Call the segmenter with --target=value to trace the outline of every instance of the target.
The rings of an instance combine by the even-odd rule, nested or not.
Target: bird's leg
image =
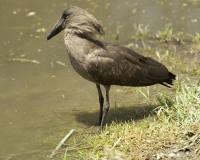
[[[106,119],[106,117],[110,107],[109,98],[109,94],[110,86],[104,86],[106,90],[106,104],[104,108],[104,111],[101,123],[99,128],[99,132],[100,134],[103,129],[103,126]]]
[[[96,84],[97,89],[99,98],[100,108],[99,122],[99,126],[101,124],[103,111],[103,107],[104,99],[102,94],[101,89],[99,84]]]

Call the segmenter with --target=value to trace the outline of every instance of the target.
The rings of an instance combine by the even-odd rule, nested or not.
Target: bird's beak
[[[61,17],[54,26],[52,30],[47,37],[47,41],[48,40],[55,36],[59,33],[64,29],[64,18]]]

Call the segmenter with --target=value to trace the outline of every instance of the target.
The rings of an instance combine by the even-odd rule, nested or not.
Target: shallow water
[[[155,31],[160,30],[164,27],[166,23],[172,23],[172,26],[175,31],[182,31],[192,34],[196,32],[200,32],[199,22],[200,5],[199,1],[180,0],[175,2],[171,0],[158,1],[154,0],[146,1],[135,0],[133,3],[131,0],[124,1],[118,0],[113,1],[99,0],[94,2],[89,0],[85,1],[66,1],[62,0],[56,3],[47,0],[39,1],[24,1],[20,0],[16,1],[6,0],[0,2],[0,30],[1,34],[0,39],[0,44],[1,48],[0,55],[0,71],[1,75],[0,84],[0,101],[1,105],[0,120],[0,159],[4,157],[9,157],[11,153],[17,156],[22,153],[23,156],[29,159],[42,159],[30,157],[29,152],[45,155],[50,153],[49,151],[54,148],[67,132],[73,128],[77,129],[75,134],[79,134],[79,129],[86,130],[96,123],[98,118],[98,99],[95,85],[85,80],[76,73],[71,66],[65,48],[63,41],[63,35],[60,34],[47,42],[46,37],[59,17],[63,9],[69,5],[76,5],[91,12],[97,19],[101,21],[106,30],[105,41],[116,42],[114,37],[117,27],[121,24],[120,35],[120,43],[125,44],[134,32],[133,28],[135,24],[141,24],[148,25],[151,30]],[[113,86],[111,93],[111,106],[114,106],[114,102],[125,103],[126,99],[119,94],[124,88]],[[14,61],[9,61],[15,58],[21,58],[30,60],[34,60],[40,64],[34,63]],[[143,103],[135,98],[131,105]],[[37,32],[37,30],[44,28],[47,32]],[[58,61],[67,64],[64,67],[55,61]],[[35,16],[26,16],[31,12],[35,12]],[[43,148],[48,151],[44,152]],[[41,149],[42,153],[37,150]]]

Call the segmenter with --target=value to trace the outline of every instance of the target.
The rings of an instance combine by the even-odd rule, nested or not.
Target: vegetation
[[[135,33],[136,34],[130,37],[137,40],[140,40],[145,38],[149,38],[150,34],[150,29],[149,31],[148,26],[145,26],[141,24],[137,25],[139,26],[135,25],[134,24]]]

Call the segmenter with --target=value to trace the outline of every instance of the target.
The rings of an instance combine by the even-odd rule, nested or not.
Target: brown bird
[[[105,33],[102,26],[96,19],[96,18],[86,11],[78,7],[74,6],[70,6],[64,10],[60,18],[54,26],[47,38],[48,40],[64,30],[64,39],[67,51],[72,65],[76,72],[86,79],[96,84],[97,89],[99,98],[100,108],[99,125],[100,123],[99,132],[101,132],[110,106],[109,99],[109,92],[111,85],[130,86],[148,86],[156,84],[161,84],[165,86],[171,87],[167,85],[174,85],[172,83],[176,76],[167,69],[164,65],[149,57],[145,57],[137,53],[130,49],[123,46],[113,44],[100,41],[95,38],[96,35],[104,35]],[[104,86],[106,91],[106,103],[103,112],[103,107],[104,99],[100,88],[100,84]]]

